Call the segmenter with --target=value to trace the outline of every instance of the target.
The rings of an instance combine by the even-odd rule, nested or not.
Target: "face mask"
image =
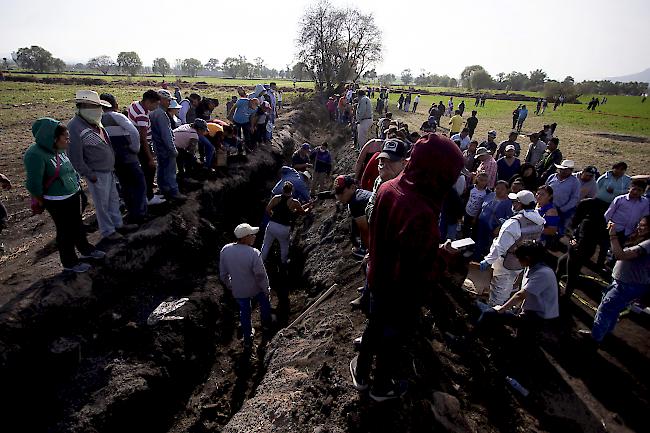
[[[78,111],[79,115],[85,120],[91,124],[97,126],[101,126],[101,120],[103,112],[102,108],[80,108]]]

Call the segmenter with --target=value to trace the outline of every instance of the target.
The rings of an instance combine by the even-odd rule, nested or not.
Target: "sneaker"
[[[350,306],[351,306],[353,310],[359,309],[363,306],[365,299],[364,300],[364,295],[362,295],[350,302]]]
[[[369,392],[369,396],[376,402],[381,402],[395,399],[400,398],[406,393],[406,386],[401,383],[395,383],[394,380],[391,384],[390,388],[379,390],[375,387]]]
[[[350,362],[349,367],[353,385],[354,388],[359,391],[363,391],[368,388],[368,384],[364,381],[356,376],[356,370],[357,366],[358,356],[355,356]]]
[[[356,338],[353,341],[353,345],[356,351],[357,349],[357,352],[360,348],[362,344],[363,337],[361,336]]]
[[[151,206],[158,205],[166,202],[165,198],[161,196],[158,195],[154,195],[154,196],[152,199],[148,200],[148,205]]]
[[[86,255],[87,254],[82,254],[78,257],[81,259],[101,259],[105,257],[106,253],[103,251],[96,249],[94,250]]]
[[[366,250],[362,248],[360,248],[354,247],[356,248],[352,248],[352,252],[353,256],[358,257],[356,258],[362,259],[364,258],[366,254]]]
[[[64,271],[72,272],[77,273],[84,273],[91,269],[92,266],[87,263],[81,262],[73,266],[68,268],[64,267]]]
[[[110,235],[104,237],[103,239],[106,240],[113,241],[117,241],[123,239],[123,236],[119,233],[117,231],[115,232],[114,232]]]
[[[117,231],[121,233],[126,233],[135,231],[140,227],[136,224],[123,224],[121,227],[117,228]]]

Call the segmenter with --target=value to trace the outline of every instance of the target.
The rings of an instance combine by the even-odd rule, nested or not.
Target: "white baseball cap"
[[[256,234],[259,232],[259,227],[254,227],[247,223],[243,223],[241,224],[240,224],[235,228],[234,233],[237,239],[240,239],[245,237],[249,235]]]
[[[518,201],[524,205],[528,205],[532,203],[536,202],[535,196],[531,191],[527,190],[522,190],[517,193],[509,193],[508,196],[509,199]]]

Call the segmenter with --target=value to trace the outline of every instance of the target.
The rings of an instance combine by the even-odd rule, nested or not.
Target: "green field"
[[[533,119],[541,120],[545,123],[557,123],[562,126],[570,126],[578,129],[599,132],[609,132],[650,137],[650,101],[641,104],[641,97],[625,96],[608,96],[608,104],[600,106],[594,112],[586,110],[586,104],[566,104],[554,112],[551,103],[543,116],[534,116],[535,102],[526,103],[529,112],[528,123],[533,123]],[[520,102],[513,101],[488,100],[483,108],[477,108],[479,118],[483,122],[492,122],[511,126],[512,112]],[[418,109],[420,113],[426,112],[434,101],[437,104],[441,99],[446,106],[449,97],[441,95],[422,95]],[[470,112],[474,109],[474,98],[464,98],[454,97],[456,108],[463,99],[466,105],[465,116],[469,116]],[[390,110],[396,110],[399,92],[392,92],[390,96]],[[581,99],[587,101],[591,99],[591,95],[585,95]]]
[[[5,126],[13,120],[21,120],[16,118],[17,110],[8,109],[14,105],[29,104],[38,106],[43,105],[54,108],[68,107],[72,110],[75,91],[81,87],[76,85],[12,82],[0,82],[0,107],[5,108],[0,110],[0,127]],[[113,94],[121,107],[141,98],[143,92],[151,88],[147,86],[114,84],[109,84],[102,86],[95,86],[91,88],[99,93],[107,92]],[[220,105],[215,111],[221,118],[225,112],[225,104],[228,98],[237,94],[232,90],[212,89],[198,90],[201,95],[219,99]],[[298,93],[288,91],[283,93],[283,101],[290,104]],[[247,88],[251,88],[255,85],[250,82],[241,81]],[[183,94],[189,91],[189,87],[181,89]]]
[[[182,76],[178,77],[173,75],[169,75],[165,77],[158,75],[138,75],[131,77],[124,75],[115,75],[63,73],[61,74],[47,73],[41,74],[15,73],[11,73],[11,76],[26,76],[38,78],[85,78],[102,79],[108,81],[131,81],[135,82],[148,81],[155,81],[162,82],[164,80],[168,83],[174,83],[178,78],[183,82],[187,82],[192,83],[203,82],[214,85],[233,86],[253,86],[257,84],[267,84],[274,81],[280,87],[293,87],[293,80],[271,79],[272,78],[258,79],[230,78],[200,76],[196,77]],[[313,89],[314,85],[313,81],[297,81],[296,87]]]

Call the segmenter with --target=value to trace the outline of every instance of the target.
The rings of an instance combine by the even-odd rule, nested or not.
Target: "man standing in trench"
[[[272,323],[271,307],[269,298],[270,294],[269,282],[260,251],[252,247],[260,227],[253,227],[246,223],[241,223],[233,230],[237,241],[226,245],[221,250],[219,267],[220,279],[231,292],[238,303],[240,308],[240,321],[245,350],[253,349],[253,332],[251,322],[251,304],[253,300],[259,302],[262,326],[268,328]]]
[[[356,111],[356,116],[358,127],[357,152],[365,145],[368,140],[368,132],[373,120],[372,109],[372,104],[370,100],[366,95],[364,90],[360,90],[357,92],[358,96],[358,105]]]
[[[358,356],[352,359],[350,364],[353,386],[360,391],[367,389],[373,357],[376,361],[373,386],[369,396],[376,401],[383,401],[400,397],[405,391],[393,378],[396,370],[401,346],[411,333],[419,314],[425,293],[433,287],[438,276],[434,263],[437,257],[440,239],[438,220],[444,197],[456,181],[463,166],[463,157],[457,146],[447,138],[437,134],[429,134],[415,144],[409,161],[400,175],[380,187],[372,214],[370,233],[368,281],[370,297],[369,320],[363,335]]]

